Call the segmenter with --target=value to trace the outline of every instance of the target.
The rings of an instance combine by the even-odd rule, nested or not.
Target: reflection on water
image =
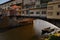
[[[2,33],[0,33],[0,40],[29,40],[33,37],[31,36],[34,36],[33,25],[34,24],[30,24],[20,27],[15,28]]]

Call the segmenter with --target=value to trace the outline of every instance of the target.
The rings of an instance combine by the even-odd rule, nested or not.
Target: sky
[[[8,1],[10,0],[0,0],[0,4],[1,4]]]

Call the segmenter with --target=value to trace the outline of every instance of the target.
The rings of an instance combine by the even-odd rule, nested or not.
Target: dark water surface
[[[37,40],[35,37],[32,37],[36,35],[35,34],[33,28],[33,22],[32,24],[28,24],[23,26],[18,26],[14,28],[10,28],[8,31],[8,29],[4,30],[6,29],[2,30],[4,29],[1,30],[0,28],[0,40]],[[59,27],[60,27],[60,20],[58,21],[54,20],[56,21],[52,20],[48,20],[48,22],[49,22]],[[1,31],[5,31],[6,32],[1,32]],[[32,38],[33,38],[34,39],[32,39]]]
[[[5,32],[0,33],[0,40],[31,40],[31,39],[34,35],[33,24],[30,24],[20,27],[15,28],[7,31]]]

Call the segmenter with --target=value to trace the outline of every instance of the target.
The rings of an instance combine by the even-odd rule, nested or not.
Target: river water
[[[19,26],[19,27],[8,30],[4,32],[0,33],[0,40],[31,40],[31,39],[34,35],[33,24],[29,24],[24,26]]]
[[[36,40],[32,38],[35,36],[35,35],[33,27],[33,23],[25,25],[21,26],[18,26],[18,27],[7,30],[4,32],[0,32],[0,40]],[[56,24],[59,24],[60,26],[60,23],[57,22]],[[53,22],[55,23],[55,21]]]

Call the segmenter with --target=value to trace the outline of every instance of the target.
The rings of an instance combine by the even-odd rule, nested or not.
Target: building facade
[[[29,16],[30,14],[30,9],[35,7],[35,0],[25,0],[23,1],[23,5],[22,14],[20,15],[25,16]]]
[[[15,0],[13,1],[7,2],[0,5],[1,8],[4,9],[8,9],[11,5],[15,4],[19,4],[22,3],[22,0]]]
[[[16,0],[3,4],[0,7],[4,9],[8,9],[10,7],[10,5],[16,4],[19,5],[21,7],[20,10],[21,11],[20,14],[21,14],[21,16],[35,16],[35,17],[47,17],[47,18],[57,18],[58,20],[59,16],[57,16],[57,15],[59,15],[59,12],[57,13],[57,15],[56,15],[56,11],[60,9],[55,6],[58,6],[59,3],[59,0]],[[50,9],[50,6],[53,6],[53,7],[51,7],[51,9]],[[50,12],[50,11],[52,11]],[[53,15],[53,14],[55,14]],[[50,2],[51,1],[51,2]],[[55,9],[56,9],[56,10]],[[54,10],[55,10],[55,11]],[[55,16],[56,16],[56,17]]]
[[[0,8],[8,10],[11,10],[9,9],[13,6],[11,5],[15,5],[19,6],[18,11],[17,15],[16,13],[17,16],[21,14],[22,4],[22,0],[12,0],[14,1],[9,1],[0,5]],[[7,14],[8,14],[8,13],[7,12]]]
[[[22,3],[24,3],[24,6],[23,11],[21,15],[24,16],[22,15],[29,16],[35,16],[42,17],[46,17],[47,6],[47,2],[45,1],[43,2],[42,0],[26,0]],[[42,1],[42,3],[40,2]]]
[[[52,2],[48,2],[47,9],[47,18],[52,19],[60,19],[60,0],[53,0]]]

